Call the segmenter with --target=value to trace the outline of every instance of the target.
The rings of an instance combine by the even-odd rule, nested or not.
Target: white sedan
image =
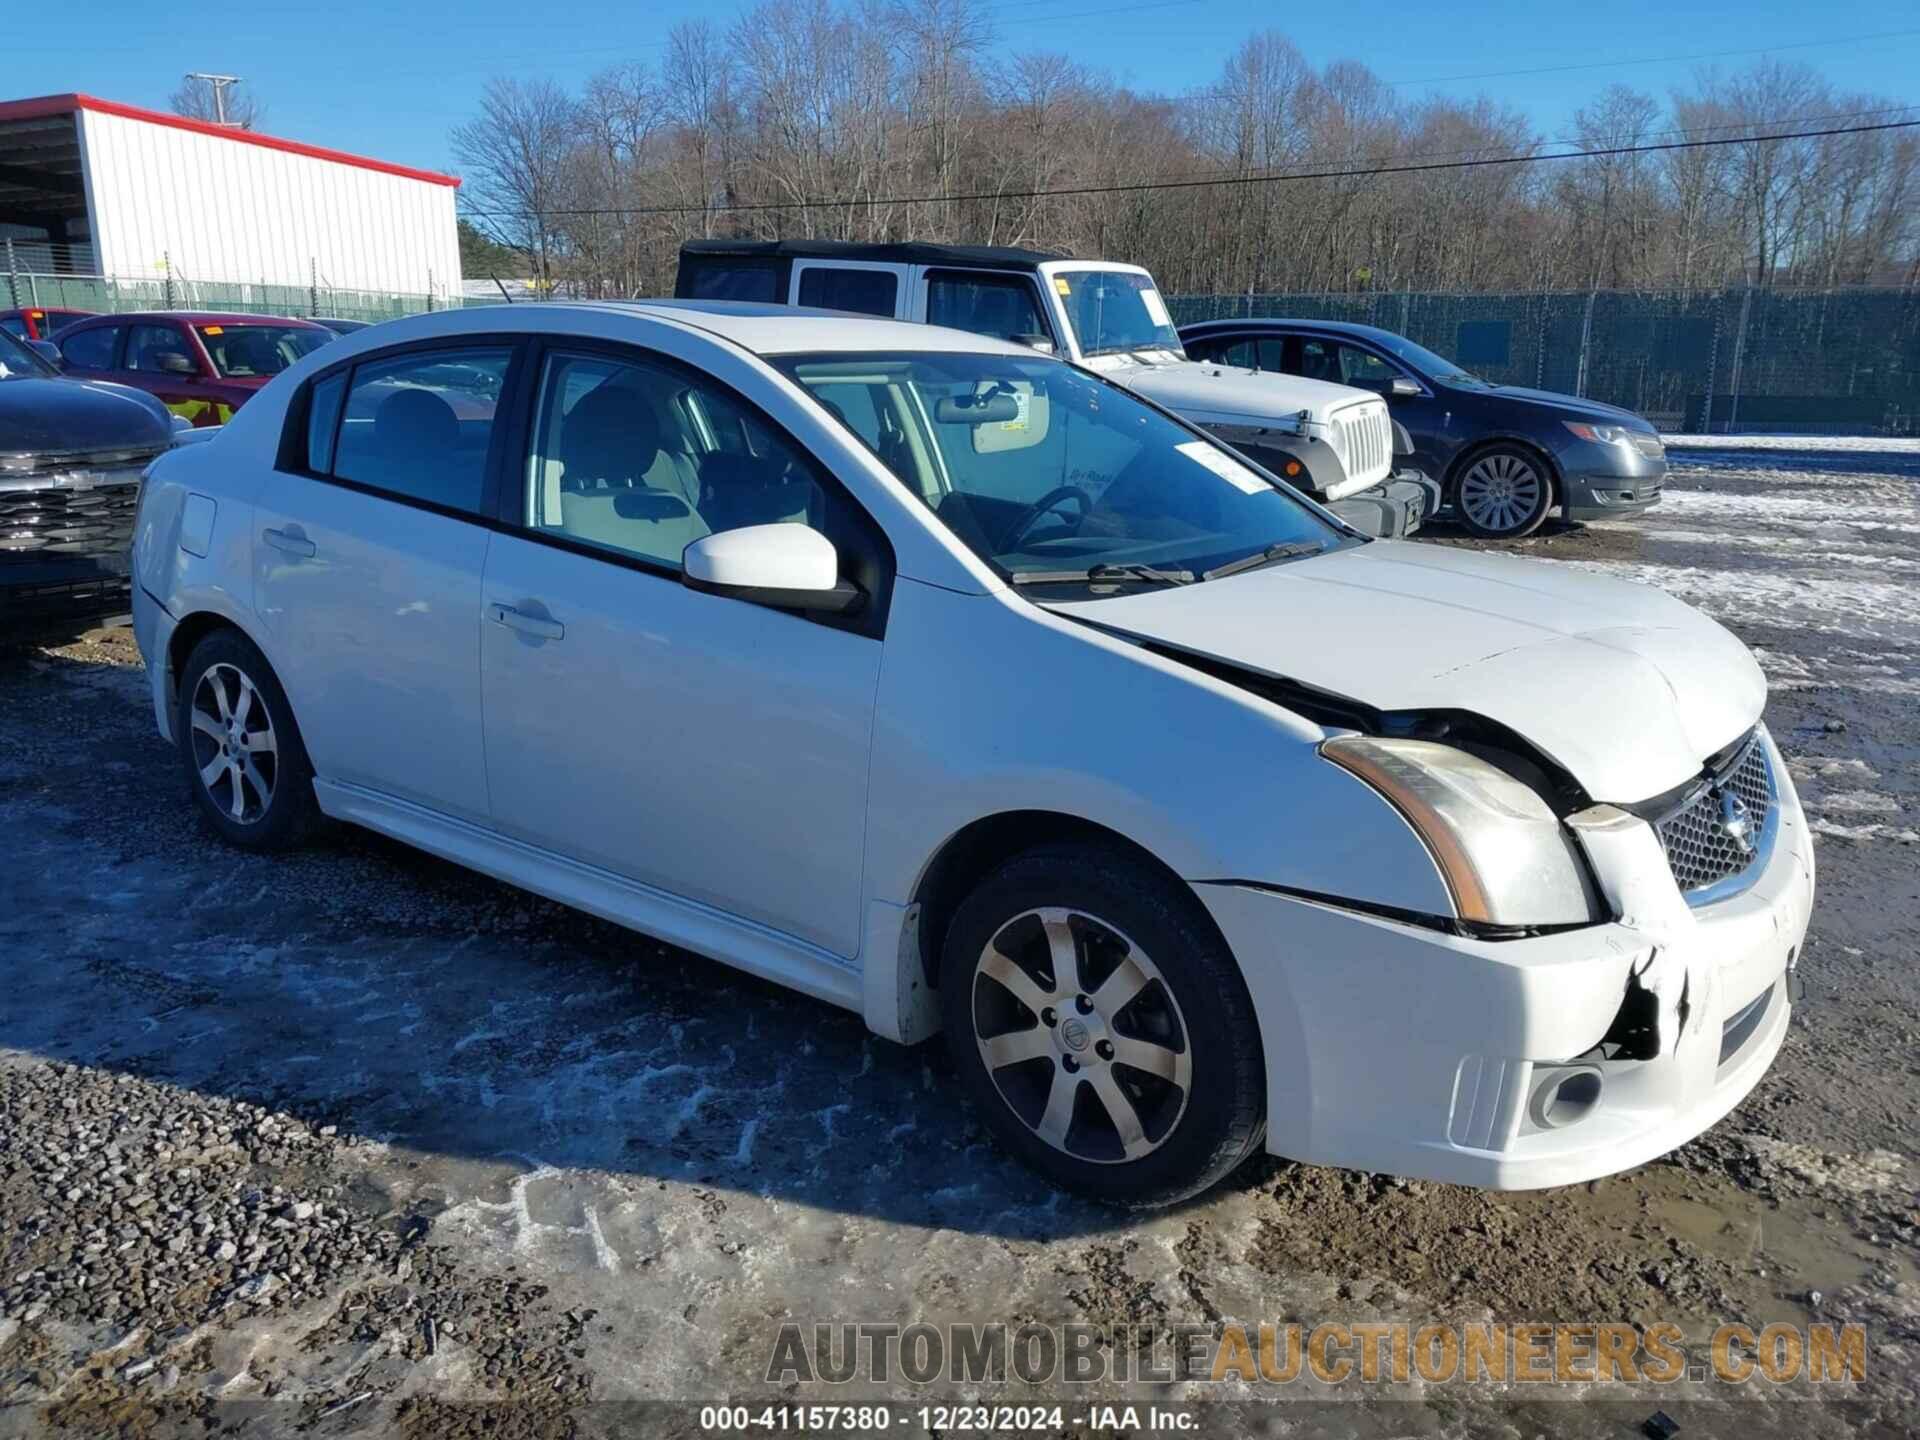
[[[1650,1160],[1717,1121],[1757,1082],[1781,1045],[1814,883],[1807,824],[1762,715],[1763,676],[1731,634],[1666,594],[1538,562],[1364,539],[1162,409],[1069,364],[960,332],[770,306],[652,303],[515,306],[417,316],[343,338],[288,369],[212,440],[155,462],[137,521],[135,619],[161,731],[176,743],[197,807],[227,840],[264,851],[295,843],[321,815],[360,825],[858,1012],[878,1035],[911,1043],[944,1029],[959,1081],[1006,1147],[1064,1185],[1129,1204],[1164,1203],[1210,1186],[1253,1152],[1500,1188],[1567,1184]]]

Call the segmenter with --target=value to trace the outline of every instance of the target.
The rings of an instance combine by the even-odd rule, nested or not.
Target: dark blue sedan
[[[1397,334],[1370,326],[1339,322],[1258,318],[1209,321],[1186,326],[1179,332],[1187,352],[1195,360],[1314,378],[1374,391],[1389,400],[1392,416],[1410,432],[1417,466],[1441,481],[1445,500],[1464,527],[1484,538],[1514,539],[1532,534],[1557,507],[1568,520],[1609,518],[1645,510],[1659,501],[1668,470],[1664,447],[1653,424],[1633,412],[1569,395],[1493,384]]]

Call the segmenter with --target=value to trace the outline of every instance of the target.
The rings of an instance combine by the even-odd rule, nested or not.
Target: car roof
[[[1014,247],[949,245],[917,242],[872,243],[826,240],[692,240],[682,244],[681,257],[710,257],[779,259],[802,258],[948,266],[960,268],[1007,268],[1032,269],[1045,262],[1072,258],[1064,253]]]
[[[665,299],[636,300],[547,300],[460,307],[394,318],[338,338],[327,355],[346,359],[417,341],[462,336],[589,335],[607,339],[624,338],[608,320],[634,319],[704,335],[763,357],[788,354],[973,353],[1041,358],[1034,349],[953,329],[837,311],[766,303]],[[587,323],[570,325],[559,322],[567,314]]]
[[[1035,356],[1031,348],[960,330],[914,322],[823,309],[776,304],[689,300],[658,300],[638,306],[718,335],[760,355],[808,352],[929,351]]]
[[[1299,329],[1369,337],[1379,339],[1400,339],[1398,333],[1363,323],[1329,320],[1262,316],[1258,317],[1228,317],[1196,322],[1180,327],[1182,333],[1224,330]]]
[[[301,317],[248,313],[187,310],[151,310],[104,313],[90,317],[113,322],[136,321],[146,322],[171,320],[192,325],[228,325],[237,326],[268,324],[320,329],[326,328]]]

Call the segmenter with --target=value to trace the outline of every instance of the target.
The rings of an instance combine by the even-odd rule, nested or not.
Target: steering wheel
[[[1062,485],[1051,490],[1030,506],[1010,528],[1000,547],[1007,550],[1017,549],[1040,520],[1069,501],[1077,502],[1082,524],[1093,507],[1092,497],[1076,486]]]

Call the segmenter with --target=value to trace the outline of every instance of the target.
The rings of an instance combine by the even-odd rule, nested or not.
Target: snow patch
[[[1666,448],[1735,450],[1793,451],[1819,453],[1867,453],[1920,454],[1920,439],[1870,436],[1849,436],[1673,433],[1660,436]]]
[[[1811,821],[1810,828],[1814,834],[1831,838],[1860,842],[1885,840],[1903,844],[1920,843],[1920,833],[1911,829],[1874,822],[1853,826],[1843,825],[1822,816]]]

